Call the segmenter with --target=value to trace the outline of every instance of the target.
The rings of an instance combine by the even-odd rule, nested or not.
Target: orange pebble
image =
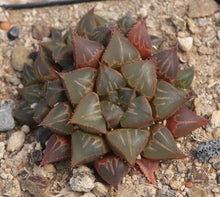
[[[1,22],[0,27],[2,29],[7,31],[11,28],[11,24],[10,21],[3,21],[5,22]]]
[[[185,183],[185,186],[188,188],[192,188],[194,184],[193,183],[192,181],[189,181]]]

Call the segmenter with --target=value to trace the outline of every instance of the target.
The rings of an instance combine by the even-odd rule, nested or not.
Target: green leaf
[[[100,43],[90,40],[86,39],[81,37],[76,34],[73,34],[73,39],[74,53],[74,57],[76,65],[77,68],[88,67],[90,67],[97,68],[99,64],[99,59],[101,56],[103,52],[104,48]]]
[[[123,158],[132,166],[135,164],[135,161],[138,154],[142,151],[148,140],[149,135],[149,131],[145,130],[137,129],[117,129],[119,130],[114,130],[106,134],[108,142],[109,142],[112,148],[115,153]]]
[[[64,45],[64,46],[54,49],[52,55],[54,61],[63,67],[73,66],[74,61],[73,56],[73,47],[71,46]]]
[[[51,31],[51,36],[52,40],[54,40],[58,41],[63,42],[62,33],[63,30],[62,29],[52,28]]]
[[[143,128],[147,126],[153,122],[152,113],[152,111],[149,103],[145,97],[143,96],[139,96],[135,98],[129,103],[128,109],[124,114],[120,121],[120,123],[122,127],[137,128]]]
[[[103,179],[117,190],[118,188],[118,186],[124,176],[127,172],[129,168],[129,167],[124,161],[119,158],[115,156],[107,156],[102,159],[98,160],[95,161],[95,166],[96,170],[98,173]]]
[[[72,135],[72,156],[71,163],[72,167],[73,167],[77,165],[93,161],[100,157],[108,152],[108,148],[104,140],[101,136],[91,134],[83,132],[79,130],[76,130]]]
[[[176,88],[187,89],[190,87],[193,80],[194,74],[194,67],[190,67],[190,68],[184,70],[180,70],[178,74],[177,79],[174,84],[174,85]]]
[[[88,132],[95,133],[106,133],[106,128],[105,121],[104,119],[101,111],[99,99],[97,94],[93,92],[91,92],[85,96],[80,102],[77,106],[72,117],[70,121],[71,123],[79,125],[80,127]]]
[[[111,38],[111,36],[113,29],[113,25],[111,24],[106,24],[105,26],[101,26],[94,29],[92,32],[89,37],[91,41],[92,40],[98,42],[103,45],[105,46],[103,47],[107,47],[108,44]]]
[[[126,15],[121,18],[116,22],[118,25],[121,31],[125,34],[135,23],[135,22],[132,18],[130,14],[128,14]]]
[[[95,69],[91,68],[82,68],[70,72],[64,73],[59,73],[59,74],[63,81],[64,86],[65,86],[68,97],[73,105],[78,104],[81,99],[86,95],[93,90],[95,79],[97,72]]]
[[[130,63],[125,64],[121,67],[122,73],[127,81],[130,87],[134,88],[140,94],[146,96],[149,100],[153,97],[155,90],[157,80],[156,78],[156,74],[155,65],[152,60],[148,60],[146,61],[141,61]]]
[[[117,26],[114,31],[111,39],[106,50],[102,57],[102,62],[110,67],[111,67],[115,69],[119,68],[120,66],[121,65],[127,62],[131,61],[140,60],[140,55],[139,53],[133,45],[123,36],[121,34],[117,28]]]
[[[96,26],[94,11],[94,8],[93,8],[87,12],[81,19],[78,24],[76,30],[78,35],[82,36],[90,34]]]
[[[112,91],[108,92],[107,96],[107,100],[113,103],[114,104],[118,105],[119,103],[119,98],[118,91]]]
[[[99,70],[96,84],[96,88],[97,92],[100,96],[102,95],[106,95],[108,92],[116,90],[120,88],[125,87],[126,83],[122,75],[117,71],[106,66],[102,64],[101,64],[99,68]]]
[[[107,20],[100,16],[94,14],[94,18],[95,20],[96,26],[102,26],[106,24],[107,22]]]
[[[40,50],[34,65],[34,71],[36,75],[40,82],[41,81],[52,80],[58,78],[57,72],[61,71],[60,70],[60,68],[55,64],[47,57],[46,57],[44,53],[41,48],[41,50]]]
[[[108,101],[105,100],[101,102],[101,107],[103,115],[107,123],[109,129],[110,128],[115,128],[119,123],[121,118],[124,113],[119,106],[116,105]]]
[[[177,90],[170,84],[164,81],[159,81],[157,85],[157,86],[154,97],[152,102],[153,116],[156,120],[164,119],[164,118],[169,116],[176,112],[177,110],[186,100],[183,96],[181,96]]]
[[[41,98],[41,94],[43,89],[43,85],[41,84],[32,84],[34,85],[30,85],[25,87],[21,89],[19,89],[19,91],[24,99],[28,102],[31,103],[37,103],[39,102]]]
[[[22,83],[26,86],[33,84],[35,84],[37,81],[37,79],[35,75],[33,66],[26,63],[24,63],[24,68],[22,78]]]
[[[124,111],[126,111],[130,102],[136,97],[136,93],[135,89],[125,88],[121,88],[120,90],[119,88],[118,94],[120,106]]]
[[[52,54],[54,50],[60,47],[63,47],[65,44],[64,43],[57,40],[51,40],[53,41],[44,42],[40,43],[41,48],[42,48],[44,53],[47,57],[52,58]]]
[[[46,164],[55,162],[63,160],[70,158],[71,154],[71,146],[70,139],[69,137],[56,134],[53,134],[49,139],[47,143],[46,148],[44,154],[43,161],[42,159],[41,165],[45,165]]]
[[[156,63],[157,69],[157,75],[162,79],[172,84],[174,83],[177,77],[179,69],[179,61],[177,55],[177,46],[174,47],[163,51],[161,51],[153,55],[152,58]]]
[[[22,102],[13,112],[13,116],[21,125],[25,125],[24,124],[32,126],[36,124],[34,120],[33,119],[34,109],[31,108],[27,102]]]
[[[40,100],[36,108],[35,107],[35,112],[33,116],[33,119],[38,123],[40,123],[48,113],[49,112],[51,108],[47,105],[47,103],[46,98],[45,100],[44,98]]]
[[[61,103],[57,105],[56,105],[43,120],[40,125],[48,128],[54,131],[59,134],[64,135],[68,135],[72,133],[74,129],[73,125],[70,124],[69,121],[70,118],[72,113],[72,107],[67,103]]]
[[[170,131],[165,127],[161,125],[156,125],[151,128],[151,135],[147,145],[144,149],[142,153],[142,156],[149,159],[182,159],[186,157],[177,147],[174,139]]]
[[[143,60],[148,58],[151,57],[152,53],[152,46],[150,37],[148,33],[145,25],[143,19],[141,19],[138,23],[134,25],[134,27],[130,30],[128,35],[128,39],[135,47],[139,52]]]
[[[47,104],[51,107],[53,107],[56,103],[61,102],[67,101],[66,100],[66,98],[64,90],[62,86],[61,85],[61,80],[57,79],[52,81],[47,81],[46,84],[46,89],[45,98],[47,102]]]

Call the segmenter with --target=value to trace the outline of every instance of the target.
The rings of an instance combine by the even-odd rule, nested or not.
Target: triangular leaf
[[[107,96],[107,100],[117,105],[119,104],[119,98],[118,91],[112,91],[108,92]]]
[[[155,91],[156,83],[156,74],[155,65],[152,60],[151,62],[150,60],[148,61],[141,61],[130,63],[123,65],[121,69],[124,76],[128,83],[132,88],[136,89],[136,91],[142,95],[146,96],[149,100],[153,97]]]
[[[52,28],[51,29],[51,36],[52,40],[54,40],[62,42],[63,40],[62,36],[62,32],[63,30],[62,29]]]
[[[139,161],[137,158],[136,163],[139,167],[140,169],[148,180],[149,180],[151,184],[152,183],[154,184],[155,182],[154,177],[154,173],[157,168],[158,168],[159,164],[159,160],[152,160],[144,158],[141,158]]]
[[[41,84],[32,84],[34,85],[30,85],[25,87],[21,89],[19,89],[19,91],[24,99],[28,102],[31,103],[37,103],[39,102],[41,98],[41,94],[43,89],[43,85]]]
[[[174,139],[170,131],[165,127],[161,125],[156,125],[151,128],[151,135],[147,145],[144,149],[142,153],[142,156],[149,159],[157,159],[155,160],[164,159],[181,159],[186,157],[177,147]]]
[[[73,34],[73,39],[74,53],[74,57],[77,69],[78,68],[87,67],[91,67],[96,68],[98,67],[99,59],[101,56],[104,49],[103,45],[97,42],[83,38],[77,35],[78,34]]]
[[[137,129],[117,129],[119,130],[114,130],[110,132],[107,133],[107,139],[110,144],[112,148],[115,153],[123,158],[132,166],[136,163],[135,162],[137,156],[142,150],[146,144],[148,140],[149,135],[149,131],[145,130]]]
[[[101,102],[101,107],[103,115],[107,123],[109,129],[110,128],[114,128],[118,125],[123,114],[124,113],[119,106],[112,103],[108,101],[105,100]]]
[[[38,123],[40,123],[46,115],[47,115],[51,108],[47,105],[46,98],[45,100],[44,98],[40,100],[36,108],[35,107],[35,112],[33,116],[33,119]]]
[[[154,118],[158,120],[158,119],[162,119],[168,116],[173,114],[186,100],[183,96],[181,96],[177,90],[170,84],[164,81],[159,81],[157,85],[154,97],[151,105],[154,113],[153,114]]]
[[[129,167],[127,164],[117,157],[115,156],[108,156],[104,158],[95,162],[95,166],[96,170],[98,173],[103,179],[117,190],[120,183],[122,179],[127,172]]]
[[[104,46],[105,47],[107,46],[111,38],[111,36],[114,26],[111,24],[106,24],[105,26],[101,26],[94,29],[92,33],[91,33],[89,37],[91,41],[92,40],[98,42]]]
[[[81,68],[83,69],[78,69],[73,71],[64,73],[60,73],[60,76],[62,79],[67,92],[68,97],[73,105],[77,104],[84,96],[93,90],[95,79],[97,71],[95,69],[91,68]]]
[[[140,59],[140,55],[139,53],[133,45],[123,36],[121,34],[117,28],[115,28],[111,39],[106,50],[102,57],[102,62],[110,67],[115,68],[119,68],[120,66],[121,65],[127,62],[132,61],[138,60]]]
[[[82,17],[77,26],[77,34],[81,36],[87,35],[93,31],[93,30],[96,26],[96,24],[94,16],[94,8],[93,8],[90,10]]]
[[[45,55],[42,49],[40,49],[36,60],[34,66],[34,71],[37,77],[40,81],[52,80],[58,78],[57,71],[59,72],[60,70],[60,68],[47,57]]]
[[[56,134],[53,134],[49,139],[47,143],[46,148],[44,154],[43,161],[42,159],[41,165],[45,165],[46,164],[55,162],[67,159],[71,157],[71,142],[69,137],[68,136],[64,136]]]
[[[136,91],[135,89],[125,88],[121,88],[120,90],[119,88],[118,94],[120,106],[124,111],[126,111],[130,102],[136,97]]]
[[[152,48],[152,53],[153,55],[161,51],[165,50],[164,44],[164,40],[156,36],[151,35],[150,38],[151,38]]]
[[[210,120],[198,116],[186,107],[185,106],[181,106],[176,113],[167,120],[167,127],[172,133],[175,138],[182,137],[187,135],[194,130],[208,123],[209,121]]]
[[[37,82],[37,79],[35,75],[33,66],[26,63],[24,63],[24,68],[22,78],[22,82],[25,86],[33,84]]]
[[[83,132],[79,130],[76,130],[72,135],[72,156],[71,163],[72,167],[73,167],[77,165],[93,161],[100,157],[108,152],[108,146],[107,148],[106,143],[104,140],[101,136],[91,134]]]
[[[125,87],[126,83],[122,75],[117,71],[106,66],[102,64],[101,64],[99,68],[99,71],[96,84],[96,89],[98,94],[101,95],[106,95],[108,92],[116,90],[122,87]]]
[[[74,61],[73,56],[73,47],[71,46],[64,45],[61,47],[60,45],[60,47],[53,50],[52,56],[54,61],[63,67],[73,66]]]
[[[152,59],[156,61],[157,69],[157,75],[161,78],[173,84],[175,81],[177,77],[179,68],[179,63],[177,55],[177,46],[174,47],[157,53],[152,56]]]
[[[53,41],[44,42],[40,43],[41,49],[43,49],[43,51],[47,57],[52,58],[52,54],[54,50],[58,48],[64,46],[62,45],[66,45],[62,42],[57,40],[51,40]]]
[[[143,19],[142,19],[131,29],[128,35],[128,39],[136,48],[139,52],[141,56],[142,59],[146,59],[150,57],[151,57],[152,53],[152,47],[151,40],[144,23]]]
[[[145,97],[144,96],[141,96],[134,98],[131,102],[128,107],[128,110],[126,111],[121,119],[120,123],[122,127],[137,128],[143,128],[147,126],[153,122],[152,113],[152,111],[149,103]]]
[[[194,74],[194,67],[192,67],[188,68],[189,69],[179,71],[178,76],[174,84],[175,87],[177,88],[188,89],[190,86],[193,80]]]
[[[61,85],[61,80],[57,79],[55,80],[46,82],[46,89],[45,98],[47,102],[47,104],[51,107],[53,107],[56,103],[61,102],[67,101],[66,100],[65,93],[63,87]]]
[[[70,121],[71,123],[79,125],[80,127],[88,132],[95,133],[106,133],[106,127],[104,118],[101,111],[99,99],[97,94],[93,92],[91,92],[84,97],[77,106],[72,117]]]
[[[24,125],[24,124],[33,126],[34,125],[36,124],[34,120],[33,119],[34,109],[31,108],[27,102],[24,102],[20,104],[13,112],[13,116],[20,124]]]
[[[94,18],[95,20],[96,26],[102,26],[106,24],[107,22],[107,20],[106,20],[102,17],[94,14]]]
[[[55,106],[44,119],[41,123],[41,124],[39,125],[44,126],[60,134],[64,134],[68,135],[72,133],[74,129],[73,125],[69,124],[69,120],[71,116],[72,112],[72,107],[67,103],[60,103],[60,104]]]

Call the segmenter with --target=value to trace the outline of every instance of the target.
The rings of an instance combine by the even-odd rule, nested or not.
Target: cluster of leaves
[[[118,20],[116,25],[111,24],[101,17],[94,14],[93,8],[79,22],[75,32],[71,30],[66,31],[52,29],[51,41],[40,44],[40,50],[33,66],[26,64],[23,75],[24,88],[19,90],[25,101],[15,110],[14,117],[22,124],[28,124],[32,126],[38,124],[37,138],[44,148],[47,141],[43,159],[41,165],[70,158],[72,167],[93,161],[98,174],[107,182],[116,188],[129,168],[137,165],[151,183],[154,183],[154,172],[157,168],[160,160],[185,158],[184,154],[176,147],[175,138],[185,136],[195,129],[208,123],[208,120],[198,116],[185,106],[187,99],[188,90],[193,79],[194,69],[190,68],[179,70],[179,63],[177,55],[177,46],[166,50],[162,41],[159,37],[149,36],[143,20],[136,22],[128,15]]]

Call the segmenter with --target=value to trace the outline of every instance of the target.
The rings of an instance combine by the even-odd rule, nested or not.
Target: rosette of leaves
[[[94,8],[80,19],[75,31],[71,30],[66,31],[52,29],[51,41],[40,44],[40,49],[34,65],[25,65],[23,77],[24,88],[19,90],[25,101],[14,111],[14,116],[19,122],[33,126],[35,121],[38,127],[37,134],[37,139],[44,147],[47,140],[43,158],[41,165],[71,158],[72,167],[89,162],[93,162],[98,173],[105,181],[117,189],[119,183],[130,167],[138,166],[150,182],[154,184],[154,172],[157,168],[160,161],[168,159],[182,159],[186,157],[184,153],[176,147],[175,138],[186,136],[195,129],[208,123],[207,119],[198,116],[184,105],[188,100],[187,94],[193,79],[194,69],[190,68],[179,70],[179,63],[177,55],[177,46],[166,49],[162,39],[148,34],[143,20],[135,21],[128,15],[117,21],[117,25],[110,24],[104,19],[94,14]]]

